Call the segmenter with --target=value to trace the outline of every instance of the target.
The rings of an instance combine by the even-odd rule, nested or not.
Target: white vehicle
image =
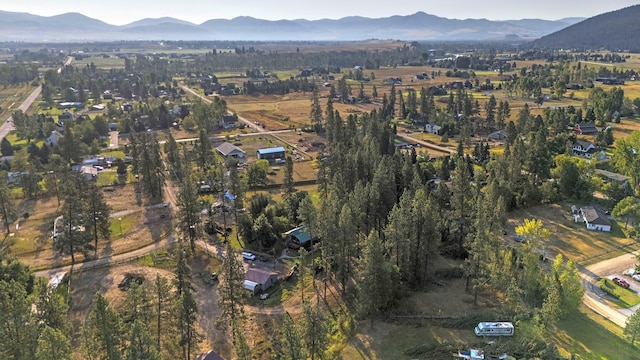
[[[249,252],[242,252],[242,255],[243,259],[247,260],[254,261],[256,257],[255,255]]]
[[[510,322],[480,322],[474,329],[474,333],[478,336],[514,336],[514,325]]]
[[[636,275],[638,272],[634,269],[636,268],[630,268],[632,269],[628,269],[625,273],[625,275],[632,276]]]
[[[633,279],[640,282],[640,274],[636,274],[632,276],[632,280]]]

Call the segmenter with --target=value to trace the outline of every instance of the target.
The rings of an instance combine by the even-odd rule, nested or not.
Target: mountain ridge
[[[640,4],[597,15],[540,38],[532,42],[529,46],[540,47],[575,49],[596,49],[605,48],[611,50],[628,50],[634,52],[640,51],[640,39],[635,35],[640,33]]]
[[[420,11],[410,15],[393,15],[388,17],[370,18],[359,16],[348,16],[338,19],[325,19],[315,20],[297,19],[265,20],[243,15],[232,19],[211,19],[198,24],[170,17],[146,18],[123,25],[113,25],[75,12],[46,17],[25,13],[0,11],[0,41],[65,41],[70,42],[89,41],[138,40],[268,40],[345,41],[364,40],[373,38],[386,39],[398,39],[408,41],[431,40],[441,41],[450,40],[469,40],[473,41],[494,40],[517,36],[523,39],[534,39],[564,28],[581,19],[575,18],[557,20],[527,19],[507,21],[495,21],[484,19],[449,19]]]

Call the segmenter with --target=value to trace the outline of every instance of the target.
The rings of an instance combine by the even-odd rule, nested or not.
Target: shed
[[[246,270],[245,277],[245,283],[254,283],[258,285],[258,290],[266,290],[273,285],[278,281],[278,274],[261,268],[252,267]]]
[[[252,295],[253,295],[257,294],[260,290],[260,284],[257,283],[249,280],[244,280],[243,285],[244,288],[252,293]]]
[[[256,154],[258,159],[265,159],[271,161],[271,160],[280,159],[284,159],[285,157],[285,149],[282,147],[275,147],[273,148],[266,148],[257,150]]]

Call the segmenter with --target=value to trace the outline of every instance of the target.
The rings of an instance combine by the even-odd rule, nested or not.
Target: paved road
[[[16,110],[20,110],[26,112],[35,100],[37,99],[40,94],[42,89],[41,86],[36,86],[33,91],[25,100]],[[7,136],[7,135],[13,128],[13,120],[11,116],[7,120],[0,125],[0,140]]]
[[[42,88],[41,86],[36,86],[34,90],[16,110],[20,110],[26,112],[33,103],[37,99],[41,92]],[[13,130],[13,121],[10,116],[7,120],[0,125],[0,140],[4,139],[11,130]],[[73,57],[68,57],[66,61],[65,60],[65,65],[69,65],[73,61]],[[62,68],[58,68],[58,72],[61,72]]]
[[[623,273],[625,269],[633,268],[638,261],[636,258],[637,252],[626,254],[594,264],[580,268],[580,274],[583,280],[583,286],[585,290],[584,302],[589,308],[623,328],[625,327],[627,317],[633,314],[640,306],[636,306],[628,309],[616,309],[603,302],[607,295],[601,291],[596,283],[598,278],[610,276]],[[634,288],[636,283],[631,283]],[[633,282],[630,278],[626,280]]]

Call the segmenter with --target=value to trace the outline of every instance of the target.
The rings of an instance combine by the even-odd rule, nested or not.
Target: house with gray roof
[[[240,148],[228,142],[224,142],[216,148],[217,152],[226,159],[230,157],[234,157],[243,162],[245,158],[246,153]]]
[[[580,220],[584,222],[588,230],[611,232],[611,222],[608,217],[605,213],[600,207],[596,206],[581,206],[578,213],[575,217],[576,222]]]

